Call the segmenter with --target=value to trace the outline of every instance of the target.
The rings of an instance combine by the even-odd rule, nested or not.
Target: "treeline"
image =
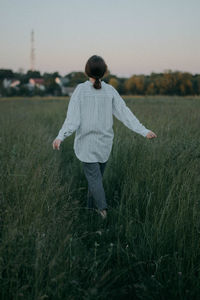
[[[155,73],[153,72],[149,75],[133,75],[128,78],[118,77],[108,70],[103,79],[106,82],[114,86],[120,94],[127,95],[179,95],[183,96],[188,95],[200,95],[200,74],[196,74],[194,75],[188,72],[174,71],[168,70],[162,73]],[[79,83],[83,82],[88,79],[84,72],[71,72],[62,77],[58,72],[41,74],[40,71],[27,71],[27,73],[15,72],[9,69],[0,69],[0,95],[3,96],[30,95],[27,85],[31,79],[35,78],[39,79],[39,78],[43,79],[43,82],[45,89],[42,90],[38,88],[34,89],[34,94],[43,95],[62,95],[62,90],[60,85],[56,83],[56,78],[67,79],[67,87],[74,87]],[[5,87],[5,80],[15,81],[19,81],[17,85],[12,87],[13,86]],[[30,94],[33,95],[33,90]]]
[[[134,75],[127,79],[124,83],[124,88],[126,92],[130,94],[151,95],[159,94],[162,95],[200,95],[200,74],[193,75],[188,72],[172,71],[170,70],[163,73],[151,73],[151,75]]]

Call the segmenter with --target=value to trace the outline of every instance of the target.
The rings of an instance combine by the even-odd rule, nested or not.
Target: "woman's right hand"
[[[146,136],[148,139],[154,138],[158,136],[154,133],[155,132],[149,131]]]
[[[55,139],[53,142],[52,147],[53,145],[53,149],[61,150],[59,148],[62,141],[59,139]]]

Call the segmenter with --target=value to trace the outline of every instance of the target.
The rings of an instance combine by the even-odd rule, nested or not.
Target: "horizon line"
[[[170,72],[174,73],[175,72],[188,73],[192,75],[199,75],[200,73],[196,72],[187,71],[187,70],[174,69],[168,68],[169,69],[165,69],[162,71],[153,71],[146,73],[133,73],[129,75],[121,75],[116,73],[112,73],[109,69],[111,77],[112,75],[115,76],[119,78],[130,78],[131,76],[138,75],[143,75],[148,76],[152,74],[152,73],[156,74],[160,74]],[[0,67],[0,70],[11,70],[15,73],[20,73],[20,70],[24,71],[21,73],[24,74],[28,72],[29,71],[36,72],[40,72],[41,74],[41,75],[45,73],[54,73],[58,72],[62,77],[67,75],[71,73],[77,73],[79,72],[84,73],[84,70],[72,70],[68,72],[67,71],[65,75],[61,75],[64,73],[62,72],[57,70],[53,71],[42,71],[38,69],[36,69],[32,71],[31,69],[27,69],[21,68],[21,67],[16,70],[11,68],[4,68]]]

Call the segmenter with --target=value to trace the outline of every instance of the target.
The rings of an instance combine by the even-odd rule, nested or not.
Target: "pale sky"
[[[51,72],[58,71],[62,75],[75,71],[84,71],[85,64],[88,58],[94,54],[102,56],[112,74],[128,77],[134,74],[149,74],[153,72],[162,72],[169,69],[173,70],[186,71],[193,73],[200,73],[200,0],[90,0],[0,0],[0,68],[10,68],[17,72],[21,67],[26,72],[30,67],[30,38],[31,30],[34,29],[35,39],[35,69],[44,72]]]

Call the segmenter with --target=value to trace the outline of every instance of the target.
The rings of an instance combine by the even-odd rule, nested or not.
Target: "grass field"
[[[76,157],[73,151],[74,134],[64,140],[59,151],[53,150],[52,143],[64,121],[68,102],[67,98],[58,99],[42,98],[0,99],[0,255],[0,300],[17,299],[75,299],[143,299],[148,300],[159,299],[200,299],[200,154],[200,97],[149,97],[123,97],[129,107],[143,124],[157,134],[158,138],[149,140],[128,129],[114,118],[114,130],[115,134],[112,151],[105,170],[103,181],[108,203],[108,219],[105,223],[97,214],[86,211],[86,202],[87,182],[83,172],[81,163]]]

